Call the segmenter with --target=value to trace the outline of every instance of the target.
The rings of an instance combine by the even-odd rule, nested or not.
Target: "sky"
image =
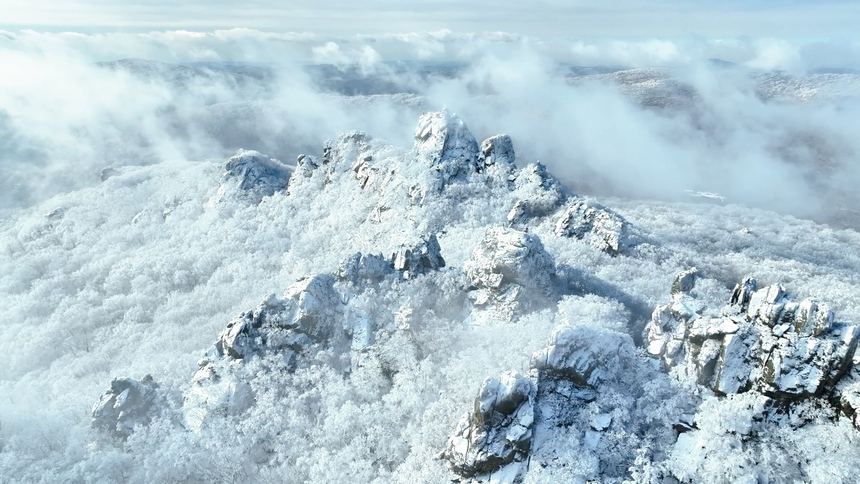
[[[497,1],[477,0],[466,2],[443,0],[412,2],[373,0],[368,2],[295,0],[288,2],[257,0],[246,2],[192,0],[120,2],[104,0],[32,0],[1,0],[0,28],[15,30],[22,29],[92,31],[189,29],[204,30],[240,27],[279,32],[309,32],[327,35],[345,35],[424,31],[447,29],[460,32],[504,31],[542,37],[549,36],[765,36],[817,38],[839,36],[856,37],[856,25],[860,15],[860,3],[848,0],[799,0],[777,1],[766,0],[715,2],[696,0],[669,1],[619,0],[544,0],[529,2],[506,0]]]

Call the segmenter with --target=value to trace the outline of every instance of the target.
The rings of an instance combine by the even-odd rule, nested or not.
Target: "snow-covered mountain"
[[[497,135],[478,142],[462,118],[444,109],[420,115],[411,146],[395,146],[360,131],[341,134],[290,165],[256,151],[241,151],[226,160],[113,167],[98,184],[65,193],[0,219],[0,303],[4,309],[0,342],[0,470],[10,481],[239,482],[796,482],[851,482],[860,468],[855,420],[860,366],[854,367],[860,315],[860,234],[746,206],[606,198],[600,203],[575,193],[539,162],[518,156],[511,136]]]

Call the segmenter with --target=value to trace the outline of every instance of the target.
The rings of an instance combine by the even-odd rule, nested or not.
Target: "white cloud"
[[[381,0],[360,4],[331,0],[319,2],[304,0],[287,4],[269,1],[235,3],[186,0],[171,2],[156,0],[129,2],[34,0],[25,4],[12,0],[4,0],[0,6],[5,15],[0,25],[62,29],[79,28],[104,30],[125,29],[198,29],[207,30],[240,26],[263,30],[309,31],[330,36],[402,31],[427,31],[441,29],[457,31],[509,31],[541,36],[571,35],[596,36],[806,36],[856,35],[855,23],[860,7],[854,2],[831,0],[824,2],[803,1],[797,2],[723,2],[718,4],[689,0],[671,2],[664,0],[649,2],[630,0],[561,2],[545,0],[526,4],[510,0],[498,2],[455,2],[440,0],[404,3]]]
[[[805,66],[801,54],[800,47],[784,40],[776,39],[764,39],[753,42],[753,55],[755,56],[744,64],[755,69],[770,70],[799,70]]]

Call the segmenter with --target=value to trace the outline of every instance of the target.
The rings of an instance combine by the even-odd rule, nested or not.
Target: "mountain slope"
[[[540,482],[581,480],[658,482],[668,479],[697,482],[745,479],[847,481],[860,467],[851,418],[825,397],[786,402],[754,390],[720,397],[698,383],[687,367],[664,368],[640,346],[654,306],[666,302],[675,274],[696,266],[695,309],[703,315],[719,312],[742,277],[752,273],[763,285],[781,283],[799,300],[809,296],[830,304],[838,322],[860,321],[860,235],[737,205],[680,204],[612,199],[612,210],[574,194],[539,164],[517,161],[510,138],[498,135],[479,144],[459,117],[444,111],[421,116],[412,148],[394,147],[357,132],[344,134],[289,166],[255,152],[243,152],[223,164],[182,162],[120,168],[99,185],[53,198],[3,221],[0,286],[4,334],[0,342],[0,423],[0,470],[12,480],[379,482],[437,482],[457,478],[448,465],[467,478]],[[475,421],[490,435],[488,443],[518,442],[515,451],[494,451],[497,458],[459,461],[455,427],[466,430]],[[157,387],[120,381],[99,401],[112,378],[123,376],[141,382],[148,373]],[[137,404],[130,419],[107,410]],[[94,402],[102,405],[92,428],[90,411]]]

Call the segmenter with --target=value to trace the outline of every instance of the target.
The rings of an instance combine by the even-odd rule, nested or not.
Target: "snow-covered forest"
[[[264,49],[276,34],[239,30],[208,34],[166,32],[123,36],[0,32],[0,216],[0,475],[8,482],[853,482],[860,468],[856,411],[860,404],[860,365],[854,366],[860,327],[860,124],[860,73],[817,64],[815,47],[796,47],[803,69],[774,64],[774,45],[759,43],[672,45],[685,55],[658,56],[670,47],[646,43],[580,45],[578,57],[558,60],[557,47],[517,37],[444,33],[335,42],[310,36],[280,36],[278,55]]]

